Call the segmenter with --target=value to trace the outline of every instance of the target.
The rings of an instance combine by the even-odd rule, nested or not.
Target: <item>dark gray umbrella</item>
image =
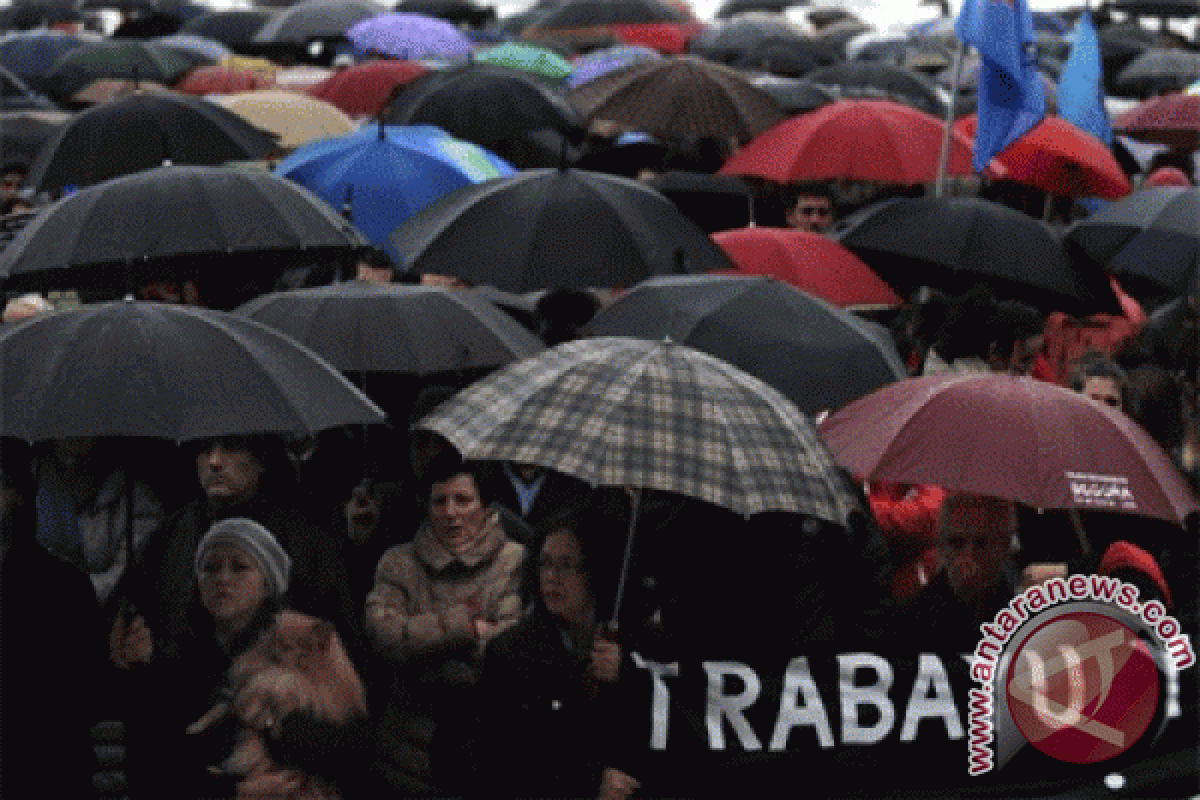
[[[72,437],[113,436],[152,437],[180,442],[223,435],[265,433],[311,434],[337,425],[383,423],[384,413],[325,362],[300,344],[260,323],[220,312],[165,304],[118,302],[36,317],[0,336],[0,435],[32,441]]]
[[[361,20],[384,13],[389,9],[366,0],[309,0],[281,10],[263,24],[254,37],[254,41],[260,43],[280,43],[305,44],[313,39],[344,37],[346,30]]]
[[[0,274],[7,289],[28,286],[36,288],[102,286],[131,288],[148,279],[170,279],[161,274],[172,259],[202,256],[205,269],[216,269],[237,255],[248,255],[258,264],[273,255],[288,254],[291,260],[342,254],[367,246],[367,240],[336,211],[294,183],[263,171],[230,167],[168,166],[144,171],[82,189],[42,211],[0,255]],[[254,271],[255,264],[240,264]]]
[[[1157,48],[1148,50],[1135,58],[1116,75],[1115,86],[1118,93],[1129,96],[1145,97],[1170,91],[1182,91],[1200,78],[1200,54],[1176,49]]]
[[[799,289],[766,277],[708,275],[654,278],[641,283],[600,312],[584,329],[589,335],[628,336],[654,340],[666,338],[711,354],[773,386],[808,414],[834,410],[882,386],[907,377],[907,371],[888,332]]]
[[[541,341],[511,317],[482,298],[466,292],[431,286],[380,286],[353,283],[267,294],[239,308],[236,313],[269,325],[313,349],[331,364],[344,372],[394,372],[422,374],[455,370],[496,367],[544,350]]]

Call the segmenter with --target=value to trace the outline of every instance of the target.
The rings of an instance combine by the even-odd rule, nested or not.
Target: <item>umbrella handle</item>
[[[642,489],[632,489],[631,494],[632,502],[630,519],[618,585],[611,617],[607,625],[608,629],[615,632],[618,628],[618,622],[619,614],[622,603],[631,562],[635,531],[639,513]]]

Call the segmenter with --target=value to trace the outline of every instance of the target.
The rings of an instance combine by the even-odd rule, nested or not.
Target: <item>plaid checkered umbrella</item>
[[[420,426],[444,435],[466,458],[511,460],[542,465],[599,485],[666,490],[707,501],[745,515],[774,510],[803,513],[842,525],[856,507],[829,452],[817,437],[814,426],[789,400],[757,379],[709,355],[669,341],[648,341],[619,337],[601,337],[570,342],[511,365],[468,387],[421,421]]]

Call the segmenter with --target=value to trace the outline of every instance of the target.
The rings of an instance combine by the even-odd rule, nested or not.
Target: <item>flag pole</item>
[[[958,94],[962,63],[965,56],[966,44],[960,39],[955,50],[952,68],[952,82],[950,96],[944,117],[944,128],[939,158],[934,194],[936,198],[944,195],[955,107]]]

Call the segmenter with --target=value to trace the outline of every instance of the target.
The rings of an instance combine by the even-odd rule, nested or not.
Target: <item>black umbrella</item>
[[[27,183],[40,191],[58,190],[67,186],[86,186],[164,164],[200,164],[211,165],[263,158],[279,148],[275,134],[258,129],[235,114],[213,103],[190,95],[157,91],[137,91],[130,95],[83,111],[63,125],[46,145],[31,168]]]
[[[715,15],[717,19],[727,19],[743,13],[754,12],[769,12],[782,13],[791,7],[807,4],[808,0],[726,0],[717,11]]]
[[[1200,78],[1200,53],[1171,49],[1158,48],[1148,50],[1135,58],[1117,74],[1115,85],[1117,92],[1126,96],[1146,97],[1171,91],[1182,91]]]
[[[838,95],[829,87],[822,87],[803,79],[796,79],[767,74],[756,77],[752,82],[772,97],[786,114],[793,115],[814,110],[834,101]]]
[[[186,22],[178,32],[202,36],[218,41],[232,49],[236,49],[253,41],[256,34],[271,17],[273,12],[268,9],[257,8],[233,9],[219,11],[209,11]]]
[[[1108,5],[1113,9],[1123,11],[1136,16],[1163,17],[1175,17],[1186,18],[1200,16],[1200,3],[1195,0],[1109,0]]]
[[[907,377],[907,371],[886,330],[791,286],[769,278],[738,276],[672,276],[645,280],[599,313],[585,328],[587,334],[601,336],[626,336],[654,340],[669,339],[713,355],[773,386],[809,415],[839,408],[881,386]]]
[[[59,111],[27,110],[0,113],[0,164],[20,163],[28,167],[36,158],[43,146],[71,117],[70,113]]]
[[[487,147],[496,142],[520,138],[535,131],[552,130],[577,140],[583,134],[583,122],[578,112],[557,90],[530,74],[494,65],[475,63],[462,67],[435,71],[421,77],[408,86],[383,112],[383,121],[389,124],[408,125],[434,125],[459,138]]]
[[[405,13],[417,13],[442,19],[461,25],[481,27],[497,18],[495,6],[484,6],[469,0],[403,0],[395,6],[394,11]]]
[[[50,100],[34,91],[23,81],[7,69],[0,67],[0,107],[5,111],[34,110],[53,110],[57,107]]]
[[[989,284],[1002,296],[1026,302],[1044,310],[1059,310],[1080,315],[1103,311],[1116,311],[1116,301],[1102,270],[1075,267],[1049,225],[1013,209],[975,197],[942,197],[891,200],[871,207],[844,222],[837,235],[841,244],[853,251],[902,294],[909,295],[923,284],[960,293],[980,281]]]
[[[689,52],[729,66],[766,70],[778,74],[798,76],[819,66],[831,65],[841,60],[838,54],[832,48],[808,35],[797,25],[777,14],[751,13],[721,22],[693,37],[688,44]]]
[[[753,196],[750,189],[741,178],[733,175],[720,175],[672,170],[661,174],[649,180],[648,184],[672,201],[681,212],[707,233],[745,227],[753,224]]]
[[[267,294],[239,308],[237,313],[263,323],[303,343],[343,372],[394,372],[422,374],[455,370],[496,367],[541,352],[544,344],[518,322],[486,300],[466,292],[431,286],[377,286],[352,283]]]
[[[29,31],[46,27],[53,24],[79,22],[83,20],[83,12],[75,7],[60,5],[13,5],[0,10],[0,30],[17,31]]]
[[[305,259],[329,259],[331,254],[345,254],[367,246],[367,240],[334,210],[296,184],[263,171],[228,167],[165,166],[122,177],[80,190],[42,211],[0,255],[0,275],[6,287],[65,288],[101,286],[125,288],[153,279],[179,279],[179,269],[194,269],[202,273],[226,266],[265,270],[272,255],[283,256],[296,267]]]
[[[1107,266],[1135,296],[1159,295],[1180,296],[1197,287],[1197,271],[1200,259],[1200,189],[1179,187],[1154,187],[1137,191],[1108,205],[1087,218],[1074,223],[1064,238],[1068,247],[1091,262]]]
[[[55,65],[47,76],[47,86],[57,98],[68,98],[96,80],[111,78],[148,81],[169,85],[174,83],[193,67],[215,63],[197,54],[154,43],[130,40],[107,40],[82,46],[65,54]]]
[[[923,76],[909,70],[889,64],[874,62],[845,62],[840,64],[819,68],[808,73],[803,77],[808,82],[823,86],[834,87],[842,97],[881,97],[906,104],[941,118],[945,113],[945,104],[934,83]]]
[[[454,191],[410,218],[390,236],[407,272],[455,276],[474,284],[489,284],[503,290],[520,293],[544,288],[608,288],[629,286],[653,274],[677,274],[735,268],[727,256],[665,197],[640,183],[614,176],[571,169],[536,169]]]
[[[539,30],[560,30],[619,24],[675,22],[692,22],[695,18],[680,5],[666,0],[564,0],[539,18],[536,23]]]
[[[279,11],[266,22],[255,35],[255,41],[261,43],[278,43],[305,44],[314,39],[342,37],[349,28],[359,21],[389,11],[386,7],[364,0],[308,0]]]
[[[87,44],[91,37],[47,29],[11,33],[0,40],[0,65],[8,69],[37,91],[47,91],[46,77],[60,58],[66,54]]]
[[[36,317],[0,336],[0,434],[29,441],[73,437],[122,436],[162,438],[178,442],[221,435],[267,433],[309,434],[342,424],[383,423],[384,414],[323,360],[301,345],[262,324],[222,312],[161,304],[118,302]]]

